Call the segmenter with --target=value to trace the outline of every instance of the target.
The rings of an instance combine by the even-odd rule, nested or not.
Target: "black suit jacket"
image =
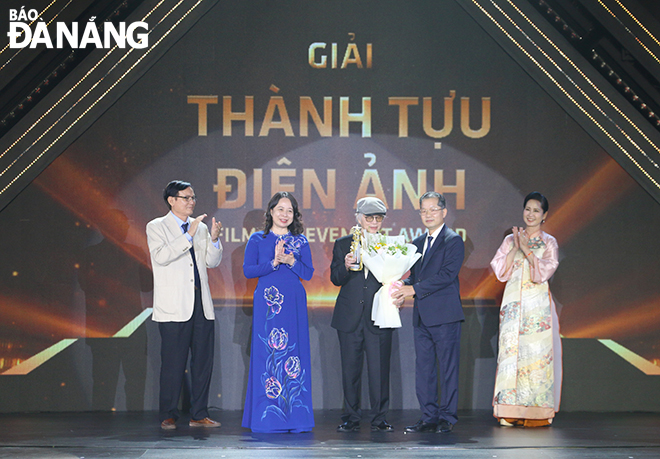
[[[411,270],[411,275],[404,283],[414,286],[415,296],[413,314],[413,325],[418,327],[420,319],[425,326],[433,326],[465,320],[462,308],[458,275],[464,260],[464,244],[461,237],[445,225],[425,256],[416,263]],[[419,253],[422,253],[428,232],[412,241]]]
[[[371,318],[372,305],[374,295],[382,285],[370,271],[366,279],[363,271],[350,271],[346,269],[344,261],[345,257],[350,251],[352,236],[348,235],[335,240],[331,270],[331,280],[334,285],[341,287],[335,306],[331,326],[340,331],[349,333],[356,330],[361,320],[376,333],[383,333],[388,330],[375,326]]]

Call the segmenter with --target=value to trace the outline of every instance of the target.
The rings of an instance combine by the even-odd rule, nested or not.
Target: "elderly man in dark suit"
[[[342,380],[344,395],[344,412],[342,416],[343,423],[336,430],[340,432],[359,431],[362,414],[360,397],[363,360],[366,352],[369,383],[371,431],[391,432],[394,428],[385,420],[389,407],[389,389],[390,363],[393,328],[378,328],[371,319],[373,296],[382,286],[370,271],[364,267],[358,271],[350,270],[359,261],[351,251],[352,236],[348,235],[336,240],[333,251],[333,258],[331,266],[331,282],[341,288],[337,298],[331,325],[338,333],[342,367]],[[386,211],[385,205],[380,199],[373,197],[364,197],[357,202],[356,220],[364,232],[375,233],[380,230]]]
[[[464,259],[464,244],[462,238],[444,224],[447,213],[445,198],[438,192],[428,192],[420,197],[420,214],[427,233],[412,241],[423,256],[411,269],[411,275],[404,281],[404,285],[393,295],[400,303],[405,297],[414,296],[413,322],[416,359],[416,392],[421,410],[421,419],[415,424],[405,428],[405,432],[451,432],[457,420],[460,339],[461,323],[464,319],[460,297],[458,276]],[[441,377],[441,396],[438,404],[437,379],[438,365]]]

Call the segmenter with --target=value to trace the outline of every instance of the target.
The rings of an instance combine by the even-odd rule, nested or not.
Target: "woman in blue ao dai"
[[[310,348],[306,293],[300,279],[310,280],[314,272],[309,244],[303,233],[303,226],[295,197],[286,192],[279,192],[272,197],[268,205],[264,230],[253,234],[246,245],[243,268],[246,278],[259,278],[253,297],[253,321],[249,375],[242,426],[250,429],[254,432],[310,432],[314,425],[312,405]]]

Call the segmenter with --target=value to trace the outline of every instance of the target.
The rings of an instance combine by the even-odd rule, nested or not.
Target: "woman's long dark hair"
[[[299,210],[297,202],[293,195],[285,191],[275,193],[269,202],[265,214],[264,237],[269,233],[273,225],[273,219],[270,211],[277,205],[282,198],[288,199],[291,203],[294,215],[292,223],[288,227],[289,232],[293,235],[303,234],[304,226],[302,220],[302,216]]]

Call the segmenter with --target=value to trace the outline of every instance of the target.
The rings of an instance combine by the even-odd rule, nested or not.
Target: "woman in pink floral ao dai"
[[[557,313],[548,284],[558,265],[558,244],[554,237],[542,231],[541,227],[547,217],[548,201],[543,195],[533,191],[524,199],[523,214],[525,228],[513,227],[513,234],[506,237],[491,262],[491,266],[498,280],[506,283],[500,313],[498,364],[493,401],[494,415],[502,426],[514,426],[537,427],[550,425],[560,404],[562,374],[561,345]]]

